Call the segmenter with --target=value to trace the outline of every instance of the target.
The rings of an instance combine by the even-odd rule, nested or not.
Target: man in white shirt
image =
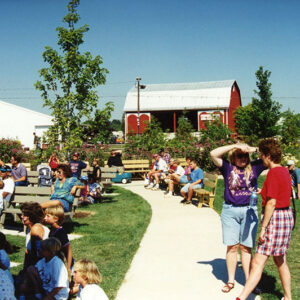
[[[159,190],[159,183],[161,175],[165,172],[167,172],[167,163],[156,153],[155,155],[154,153],[155,164],[153,169],[148,174],[149,181],[149,185],[146,186],[146,188],[152,188],[156,190]],[[156,183],[154,186],[154,179]]]
[[[5,165],[0,167],[0,177],[2,177],[2,180],[4,185],[2,189],[0,189],[0,214],[4,206],[4,202],[9,202],[14,191],[15,184],[13,179],[10,177],[11,173],[11,169],[9,166]]]

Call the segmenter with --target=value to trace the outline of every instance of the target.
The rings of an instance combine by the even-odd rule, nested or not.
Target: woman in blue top
[[[250,200],[251,194],[257,184],[257,179],[260,174],[265,168],[261,160],[250,161],[249,153],[256,152],[257,148],[248,146],[247,144],[234,144],[217,148],[210,152],[211,157],[216,166],[219,167],[224,179],[225,190],[224,191],[224,202],[221,216],[223,237],[223,242],[227,247],[226,260],[228,275],[228,281],[221,291],[227,294],[234,287],[234,283],[237,260],[238,249],[240,246],[242,265],[246,280],[249,276],[251,257],[251,250],[254,246],[255,242],[258,219],[256,203],[250,207]],[[221,157],[229,152],[229,158],[230,162]]]
[[[65,164],[59,164],[56,170],[56,176],[57,178],[54,184],[51,188],[52,193],[49,201],[42,204],[42,208],[53,207],[59,205],[63,207],[65,212],[71,211],[69,210],[73,202],[75,193],[77,188],[83,188],[83,186],[77,178],[72,176],[71,170],[69,166]]]

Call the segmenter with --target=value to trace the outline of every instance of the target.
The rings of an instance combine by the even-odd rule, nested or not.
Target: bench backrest
[[[204,172],[204,185],[206,189],[207,187],[214,196],[216,192],[217,183],[218,179],[218,175],[217,174],[207,173],[209,172]]]

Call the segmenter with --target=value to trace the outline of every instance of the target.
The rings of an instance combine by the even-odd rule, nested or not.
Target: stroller
[[[38,186],[41,187],[51,187],[52,183],[52,180],[51,169],[49,166],[45,165],[39,165],[37,166],[38,176]]]

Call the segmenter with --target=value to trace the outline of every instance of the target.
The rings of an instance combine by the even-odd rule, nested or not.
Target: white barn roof
[[[230,103],[231,89],[236,80],[227,80],[225,81],[202,82],[194,83],[185,83],[163,84],[146,84],[146,89],[140,89],[140,111],[155,111],[178,110],[189,109],[187,110],[200,109],[215,109],[228,108]],[[127,94],[124,109],[125,112],[132,112],[137,111],[137,88],[133,87]]]
[[[41,113],[19,106],[2,101],[0,101],[0,109],[1,113],[0,126],[0,138],[19,139],[24,146],[32,148],[33,146],[33,132],[40,136],[53,124],[51,116]]]

